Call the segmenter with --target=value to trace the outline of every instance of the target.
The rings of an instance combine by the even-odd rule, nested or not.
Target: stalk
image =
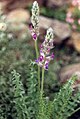
[[[39,54],[38,50],[37,39],[35,42],[35,45],[36,57],[38,59]],[[38,66],[38,87],[40,91],[40,66]]]
[[[44,81],[44,68],[42,68],[42,77],[41,88],[41,99],[43,95],[43,91]]]

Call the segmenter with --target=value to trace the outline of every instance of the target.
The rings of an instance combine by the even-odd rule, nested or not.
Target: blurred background
[[[77,72],[80,73],[80,0],[37,0],[39,4],[40,8],[40,24],[39,22],[40,29],[40,33],[38,41],[39,48],[42,42],[43,42],[46,31],[47,28],[52,27],[54,31],[54,47],[53,51],[55,55],[54,61],[50,64],[48,74],[46,71],[45,86],[45,92],[47,96],[48,94],[51,98],[54,96],[53,91],[54,93],[58,91],[60,86],[68,80],[72,75],[73,74]],[[20,73],[25,87],[27,87],[27,84],[25,84],[28,74],[28,66],[31,58],[33,61],[35,58],[34,42],[32,39],[30,32],[29,27],[31,12],[31,7],[34,0],[0,0],[0,77],[1,83],[0,90],[4,89],[4,86],[6,86],[4,92],[8,90],[10,90],[6,88],[10,86],[11,74],[10,74],[13,69],[15,69]],[[80,79],[78,79],[75,84],[74,87],[76,88],[80,87]],[[79,114],[72,118],[73,119],[79,119]]]

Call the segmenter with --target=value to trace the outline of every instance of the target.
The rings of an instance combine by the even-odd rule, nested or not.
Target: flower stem
[[[35,40],[35,45],[36,57],[38,60],[39,52],[38,54],[38,49],[37,40]]]
[[[35,42],[35,45],[36,57],[38,59],[39,54],[38,50],[37,39]],[[40,91],[40,66],[38,66],[38,85]]]
[[[43,91],[44,81],[44,68],[42,68],[42,77],[41,88],[41,99],[43,95]]]
[[[39,90],[40,88],[40,66],[38,66],[38,80]]]

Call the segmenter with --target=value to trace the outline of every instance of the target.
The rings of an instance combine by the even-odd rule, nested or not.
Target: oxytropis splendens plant
[[[37,2],[36,0],[33,4],[32,8],[32,12],[31,23],[32,23],[30,27],[31,32],[32,36],[33,39],[35,43],[36,57],[37,58],[36,61],[35,61],[38,66],[38,84],[40,89],[40,83],[41,85],[41,96],[43,94],[43,90],[44,76],[44,70],[48,70],[48,66],[50,61],[54,59],[54,54],[52,54],[54,53],[50,54],[50,51],[53,47],[53,37],[54,39],[53,33],[53,29],[51,28],[48,29],[43,43],[42,44],[40,48],[40,52],[38,51],[38,47],[37,42],[39,34],[39,7]],[[40,82],[40,66],[42,69],[42,82]]]
[[[50,50],[54,47],[53,44],[54,39],[53,41],[54,36],[53,33],[53,29],[51,28],[48,29],[44,40],[42,44],[41,43],[40,52],[38,49],[38,44],[37,44],[39,33],[39,7],[37,2],[36,0],[33,4],[32,9],[32,13],[30,29],[31,31],[32,37],[35,43],[36,57],[35,63],[38,65],[38,83],[39,95],[40,93],[39,97],[38,102],[39,100],[38,110],[37,114],[36,119],[50,119],[51,117],[51,115],[53,115],[52,119],[63,119],[63,118],[66,119],[69,115],[70,117],[70,114],[74,112],[74,108],[72,112],[72,108],[70,104],[69,104],[71,99],[73,88],[72,90],[71,86],[74,82],[76,78],[77,77],[72,77],[71,79],[64,87],[59,93],[58,96],[54,98],[53,102],[45,102],[45,99],[43,94],[44,92],[43,88],[44,82],[44,77],[45,79],[44,74],[45,70],[48,70],[48,68],[50,61],[54,59],[54,53],[50,53]],[[40,76],[40,66],[42,71],[42,75]],[[58,107],[60,104],[60,109],[58,114],[57,110],[58,112]],[[65,93],[66,93],[68,97],[66,98],[64,98]],[[73,99],[73,103],[75,106],[75,103]],[[67,88],[64,88],[66,87],[67,85]],[[57,102],[59,101],[59,103]],[[63,105],[62,103],[63,101]],[[53,113],[54,111],[54,115]],[[42,76],[42,79],[41,77]],[[62,91],[63,90],[65,91]],[[59,97],[59,100],[58,99]],[[66,111],[63,111],[64,110]],[[55,115],[55,118],[54,117]]]

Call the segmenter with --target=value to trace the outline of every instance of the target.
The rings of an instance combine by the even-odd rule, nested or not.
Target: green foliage
[[[20,80],[20,76],[17,72],[16,74],[16,71],[11,72],[13,73],[13,78],[14,92],[14,101],[17,112],[17,118],[20,119],[30,119],[28,111],[26,104],[26,100],[25,91],[24,91],[22,82]]]
[[[36,119],[45,119],[43,118],[47,119],[51,119],[51,115],[52,109],[51,111],[52,107],[51,109],[52,106],[52,103],[48,100],[47,99],[47,98],[42,97],[44,98],[39,97],[38,104],[38,110]]]
[[[45,119],[43,118],[48,119],[66,119],[78,110],[79,109],[76,109],[78,103],[80,103],[80,94],[79,90],[74,96],[73,93],[73,88],[72,86],[77,78],[77,76],[73,76],[60,90],[57,94],[56,92],[56,96],[55,96],[53,101],[47,100],[49,101],[44,100],[46,99],[44,98],[39,97],[39,105],[38,109],[39,109],[37,114],[37,118],[35,119]]]
[[[53,104],[53,110],[52,108],[53,112],[52,110],[53,119],[64,119],[62,118],[66,119],[73,113],[75,108],[76,108],[77,104],[76,102],[78,101],[79,103],[80,101],[80,94],[78,93],[77,92],[78,96],[76,94],[75,98],[73,94],[72,96],[73,90],[72,86],[75,81],[77,77],[75,76],[74,76],[67,82],[68,83],[64,85],[62,89],[61,88],[58,94],[57,94],[54,100],[52,106]],[[76,101],[75,100],[76,97]]]
[[[36,117],[37,110],[38,106],[38,94],[37,81],[37,73],[35,69],[35,63],[31,61],[30,65],[29,66],[30,68],[28,69],[30,69],[28,73],[27,84],[27,105],[30,116],[31,119],[35,119]]]
[[[42,7],[41,10],[41,14],[48,17],[56,19],[63,21],[65,21],[66,15],[66,7],[59,8],[52,10],[54,9]]]
[[[11,107],[12,105],[14,109],[14,112],[10,112],[12,115],[13,119],[45,119],[43,118],[48,119],[66,119],[77,110],[77,104],[80,103],[80,93],[79,91],[74,94],[76,95],[73,95],[73,90],[72,86],[76,79],[76,76],[73,76],[60,90],[56,95],[52,101],[49,100],[48,97],[43,96],[41,99],[37,86],[37,74],[35,70],[35,63],[31,62],[30,69],[28,73],[27,86],[27,96],[25,90],[25,89],[18,73],[17,74],[15,70],[13,73],[13,78],[11,87],[9,92],[8,93],[8,97],[5,97],[8,99],[9,97],[10,103],[8,106],[8,108],[6,107],[5,111],[3,107],[0,108],[0,115],[2,119],[8,119],[9,109],[10,111]],[[11,88],[12,90],[12,96],[10,99],[9,95],[11,95]],[[3,85],[2,86],[6,85],[5,84],[4,80],[3,82],[1,81]],[[4,94],[6,94],[5,91]],[[0,87],[3,88],[5,87]],[[3,77],[2,78],[3,80]],[[8,90],[8,87],[7,88]]]

